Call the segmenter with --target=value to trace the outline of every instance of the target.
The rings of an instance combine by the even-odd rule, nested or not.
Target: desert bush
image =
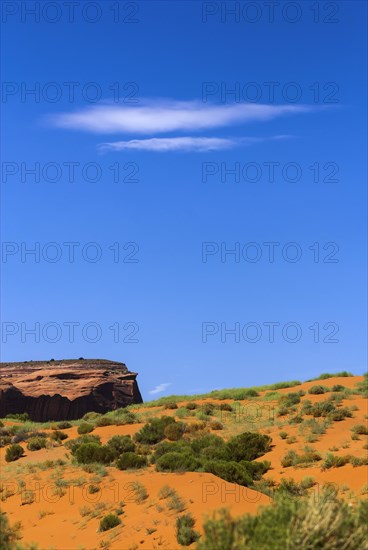
[[[214,444],[203,448],[200,453],[200,457],[209,460],[223,460],[228,461],[232,459],[229,450],[225,444],[219,445]]]
[[[219,407],[220,410],[222,411],[233,412],[233,407],[228,403],[221,403]]]
[[[27,449],[31,451],[34,451],[46,448],[46,438],[38,437],[32,437],[28,440],[27,445]]]
[[[215,404],[211,403],[203,403],[203,405],[201,407],[201,411],[204,415],[209,416],[213,415],[216,407],[215,408]]]
[[[368,427],[365,425],[361,424],[357,424],[352,427],[351,430],[353,432],[356,434],[361,435],[368,435]]]
[[[338,456],[334,455],[331,453],[327,453],[321,467],[323,471],[324,470],[336,467],[341,467],[350,462],[351,457],[350,455],[342,456]]]
[[[133,490],[136,498],[136,503],[141,503],[148,498],[148,493],[145,487],[145,486],[138,482],[134,482],[132,485]]]
[[[307,465],[314,462],[320,461],[322,458],[320,454],[311,448],[307,448],[304,454],[298,454],[292,450],[287,452],[285,456],[281,460],[281,464],[283,467],[298,466]]]
[[[193,529],[195,524],[195,520],[191,514],[186,514],[176,519],[176,535],[178,543],[184,546],[188,546],[194,542],[198,540],[200,534]]]
[[[220,421],[214,420],[212,421],[210,421],[208,425],[211,430],[221,430],[223,429],[223,425]]]
[[[366,465],[368,464],[368,458],[367,456],[363,457],[359,457],[351,456],[349,461],[352,465],[354,467]]]
[[[65,447],[70,450],[73,455],[75,455],[77,448],[83,444],[92,443],[100,445],[101,443],[100,436],[87,434],[75,439],[70,440],[65,443]]]
[[[60,421],[62,422],[58,422],[56,426],[58,430],[68,429],[72,427],[72,424],[70,422],[66,421]]]
[[[0,434],[0,448],[1,448],[11,443],[11,437],[7,435],[6,435],[1,436]]]
[[[198,404],[194,402],[189,402],[188,404],[187,402],[186,408],[191,411],[192,410],[194,410],[198,408]]]
[[[339,384],[335,385],[333,385],[331,389],[332,392],[340,392],[345,390],[345,387]]]
[[[159,498],[161,499],[165,499],[169,497],[171,497],[176,494],[176,493],[175,489],[167,485],[164,485],[160,490],[158,494]]]
[[[300,395],[298,392],[291,392],[281,396],[279,399],[279,404],[288,408],[294,405],[295,405],[299,404],[301,400]]]
[[[114,455],[110,448],[106,446],[102,446],[96,443],[84,443],[78,447],[75,453],[76,460],[80,464],[88,464],[92,463],[109,464],[114,460]]]
[[[26,422],[30,420],[28,413],[8,413],[5,418],[23,422]]]
[[[164,404],[163,408],[166,409],[173,410],[178,408],[178,406],[176,402],[172,401],[173,402],[168,402]]]
[[[113,420],[110,418],[105,416],[101,416],[103,417],[97,419],[95,423],[95,426],[98,427],[104,427],[113,425]]]
[[[147,461],[146,457],[138,455],[133,452],[124,452],[118,459],[116,463],[117,467],[121,470],[132,469],[138,469],[147,466]]]
[[[90,423],[86,422],[82,422],[79,426],[77,432],[78,430],[78,434],[82,435],[87,434],[93,431],[94,427],[94,425]]]
[[[15,461],[22,457],[24,453],[23,447],[18,444],[13,444],[6,448],[5,458],[6,462],[10,462]]]
[[[4,427],[4,423],[0,420],[0,428],[3,428]]]
[[[100,491],[100,489],[98,485],[94,484],[90,484],[88,487],[88,491],[90,494],[94,494]]]
[[[171,441],[176,441],[182,438],[183,435],[185,431],[186,426],[184,423],[180,422],[173,422],[175,423],[168,424],[164,430],[164,433],[165,437]]]
[[[53,441],[62,441],[68,438],[68,436],[66,433],[59,430],[56,430],[50,434],[50,439]]]
[[[20,531],[21,524],[18,522],[11,527],[8,520],[7,516],[4,512],[0,512],[0,546],[1,550],[14,550],[18,548],[17,541],[21,538]]]
[[[253,550],[279,549],[292,550],[296,548],[302,548],[306,550],[328,549],[339,550],[353,550],[366,548],[367,528],[366,515],[368,506],[364,501],[353,507],[324,490],[318,499],[313,495],[296,499],[284,494],[277,495],[272,505],[262,508],[257,515],[248,514],[240,518],[233,519],[228,510],[223,510],[212,518],[206,521],[204,525],[204,534],[197,546],[197,550],[238,550],[242,549]]]
[[[202,436],[194,438],[190,443],[190,446],[195,455],[198,456],[204,448],[212,446],[224,447],[225,443],[222,438],[214,434],[209,433]]]
[[[346,408],[341,408],[340,409],[336,409],[336,410],[331,412],[328,416],[331,420],[336,422],[344,420],[346,418],[351,418],[352,414],[350,410]]]
[[[267,435],[249,432],[244,433],[233,437],[228,441],[227,445],[234,461],[246,460],[251,461],[267,453],[271,448],[271,443],[272,439]]]
[[[136,446],[134,442],[129,435],[124,436],[122,435],[116,435],[107,441],[107,445],[113,453],[116,458],[123,453],[128,452],[133,452],[136,450]]]
[[[135,440],[141,443],[151,444],[155,444],[161,441],[165,438],[165,428],[170,424],[175,422],[174,418],[166,416],[162,416],[161,418],[157,418],[151,419],[144,425],[140,431],[135,434]]]
[[[283,431],[282,430],[279,434],[281,438],[281,439],[285,440],[286,439],[288,435],[287,432]]]
[[[108,514],[101,519],[100,524],[100,531],[103,532],[111,529],[121,524],[121,520],[120,519],[117,515],[113,514]]]
[[[324,394],[329,389],[321,385],[315,385],[310,388],[309,387],[308,393],[313,395]]]
[[[252,478],[245,467],[238,463],[233,461],[219,461],[209,460],[204,463],[205,471],[213,474],[229,482],[244,486],[250,486],[252,483]]]
[[[173,510],[177,512],[181,512],[185,510],[186,506],[185,501],[176,493],[169,498],[167,505],[168,509]]]
[[[157,459],[156,463],[156,467],[158,471],[169,471],[173,472],[182,471],[194,471],[198,469],[201,465],[200,461],[191,454],[187,452],[170,452]]]

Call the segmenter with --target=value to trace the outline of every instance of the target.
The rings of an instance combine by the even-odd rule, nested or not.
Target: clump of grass
[[[176,494],[176,490],[168,485],[164,485],[160,490],[158,494],[159,498],[161,499],[165,499],[172,496]]]
[[[148,497],[148,493],[144,485],[138,482],[134,482],[132,486],[135,497],[137,503],[141,503],[145,501]]]
[[[177,512],[181,512],[185,510],[186,506],[184,500],[176,493],[172,495],[168,501],[167,505],[169,510],[174,510]]]

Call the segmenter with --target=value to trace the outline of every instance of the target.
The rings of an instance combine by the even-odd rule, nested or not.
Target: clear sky
[[[3,284],[2,315],[2,361],[90,357],[120,360],[139,373],[138,381],[145,399],[170,393],[186,393],[311,377],[325,371],[349,370],[362,374],[366,360],[365,230],[366,224],[365,30],[366,2],[261,2],[108,2],[77,2],[75,6],[60,1],[32,15],[33,2],[3,2],[3,77],[2,102],[4,143],[2,169],[2,262]]]

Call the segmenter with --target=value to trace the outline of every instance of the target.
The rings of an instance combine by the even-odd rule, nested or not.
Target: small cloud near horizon
[[[151,395],[153,395],[164,392],[168,387],[172,385],[172,383],[162,383],[158,385],[153,389],[147,392]]]

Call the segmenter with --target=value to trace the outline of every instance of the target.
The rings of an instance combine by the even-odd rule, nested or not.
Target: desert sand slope
[[[36,451],[27,450],[25,442],[20,442],[25,451],[25,456],[10,464],[5,461],[6,446],[0,448],[1,510],[7,513],[10,523],[21,522],[22,544],[36,542],[39,549],[72,550],[109,548],[113,550],[162,549],[179,550],[175,529],[176,519],[184,513],[191,513],[196,521],[195,529],[201,533],[204,519],[214,511],[226,507],[236,516],[246,513],[256,514],[260,505],[269,505],[272,492],[284,479],[300,482],[309,476],[313,481],[309,490],[317,495],[325,484],[334,484],[343,498],[354,504],[358,499],[366,498],[368,491],[367,467],[364,463],[367,453],[367,435],[354,433],[356,425],[367,425],[368,414],[367,401],[356,389],[363,377],[335,377],[272,391],[260,391],[258,396],[242,400],[222,399],[217,405],[226,403],[232,406],[232,411],[216,410],[208,420],[203,421],[203,407],[210,402],[217,403],[213,398],[196,399],[197,409],[193,411],[185,408],[189,400],[177,403],[177,408],[166,408],[161,405],[149,407],[142,405],[132,407],[137,421],[131,424],[96,427],[92,433],[100,436],[103,445],[114,435],[135,435],[150,418],[171,415],[188,425],[205,422],[204,433],[215,433],[226,440],[245,431],[257,431],[272,438],[272,449],[257,460],[270,460],[271,467],[251,489],[225,481],[209,473],[200,472],[168,473],[158,472],[153,464],[140,470],[119,470],[114,466],[105,467],[103,471],[88,472],[80,465],[72,463],[70,451],[61,442]],[[312,406],[332,398],[338,411],[348,411],[349,415],[340,420],[326,422],[326,417],[315,417],[304,412],[303,406],[308,400]],[[309,463],[285,466],[284,457],[290,450],[301,456],[307,448],[320,455],[320,459]],[[118,512],[122,524],[105,532],[98,532],[101,518],[111,512]],[[282,396],[301,391],[300,402],[280,416]],[[325,467],[325,460],[329,453],[335,457],[351,457],[339,467]],[[165,486],[175,489],[179,502],[174,503],[160,491]],[[75,422],[73,426],[64,430],[69,440],[78,437],[77,429],[80,422]],[[325,388],[322,394],[307,393],[318,384]],[[48,435],[54,432],[51,425],[37,427]],[[222,429],[212,430],[214,420],[222,424]],[[4,419],[5,427],[20,423]],[[89,491],[91,484],[99,489],[94,492]],[[332,392],[339,385],[346,389]],[[301,422],[292,420],[301,415]],[[357,465],[352,458],[362,460]]]

